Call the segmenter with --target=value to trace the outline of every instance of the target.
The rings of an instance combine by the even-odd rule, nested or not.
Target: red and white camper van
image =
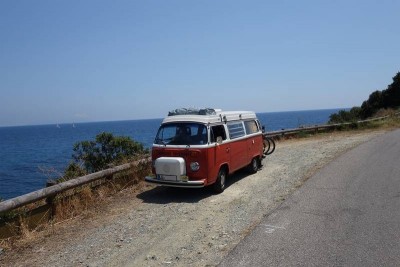
[[[254,174],[260,167],[263,154],[263,138],[261,126],[254,112],[246,111],[224,111],[217,109],[178,109],[170,112],[162,122],[155,139],[152,149],[153,175],[145,177],[145,181],[160,185],[178,187],[190,187],[194,188],[212,185],[215,191],[222,192],[225,188],[225,181],[228,175],[246,166]]]

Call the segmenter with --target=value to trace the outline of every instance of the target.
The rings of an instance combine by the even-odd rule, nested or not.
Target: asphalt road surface
[[[287,199],[281,206],[270,214],[221,262],[220,266],[366,266],[400,266],[400,129],[381,136],[359,146],[341,156],[321,170],[311,178],[298,190]]]

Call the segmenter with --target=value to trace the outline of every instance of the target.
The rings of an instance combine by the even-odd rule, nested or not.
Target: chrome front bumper
[[[175,187],[194,188],[200,188],[205,186],[205,180],[191,181],[174,181],[158,179],[154,176],[146,176],[145,179],[145,181],[151,183],[166,186]]]

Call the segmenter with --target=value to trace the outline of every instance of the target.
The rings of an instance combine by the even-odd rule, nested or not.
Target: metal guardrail
[[[375,121],[386,119],[390,117],[392,117],[388,115],[388,116],[379,117],[370,119],[353,122],[335,124],[331,124],[317,125],[308,127],[304,127],[289,129],[283,129],[280,131],[273,131],[264,133],[264,136],[269,137],[274,137],[283,136],[289,134],[294,134],[304,132],[318,131],[319,130],[334,129],[339,127],[351,125],[356,124],[360,124]],[[394,116],[399,116],[400,112],[396,112]]]
[[[125,164],[101,171],[83,176],[73,179],[48,187],[14,198],[0,202],[0,213],[7,212],[26,205],[48,198],[52,197],[58,194],[77,187],[87,184],[91,183],[98,180],[115,174],[129,169],[138,165],[150,162],[151,160],[150,158],[146,158],[141,160],[130,163]]]

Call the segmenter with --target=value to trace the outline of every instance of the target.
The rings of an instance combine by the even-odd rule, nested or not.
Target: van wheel
[[[215,183],[211,186],[213,186],[213,191],[215,191],[217,193],[221,193],[223,192],[225,188],[225,184],[227,175],[226,170],[225,168],[221,168],[218,173],[217,179]]]
[[[248,166],[248,168],[249,172],[253,174],[257,172],[259,170],[260,166],[260,162],[258,158],[259,157],[254,157],[251,162]]]

